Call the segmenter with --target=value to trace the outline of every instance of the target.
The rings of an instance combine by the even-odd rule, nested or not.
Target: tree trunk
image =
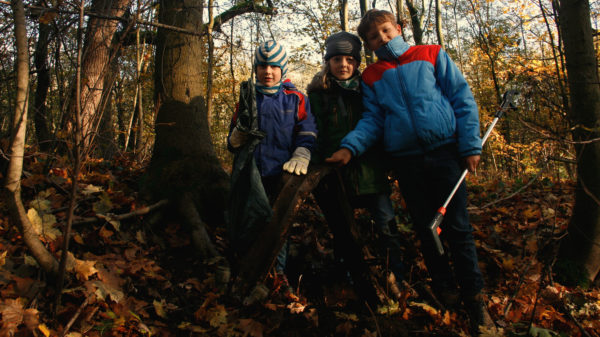
[[[363,46],[365,54],[366,64],[368,65],[373,63],[375,59],[374,51],[369,50],[366,45],[366,42]],[[364,16],[368,9],[368,1],[366,0],[360,0],[360,4],[361,16]]]
[[[340,27],[342,31],[348,31],[348,0],[339,0],[340,8],[340,23],[341,23]]]
[[[34,55],[34,61],[37,78],[37,83],[35,95],[35,99],[33,108],[34,122],[37,140],[41,151],[46,152],[51,149],[51,135],[48,122],[46,104],[47,95],[50,84],[50,77],[47,63],[49,39],[51,28],[49,24],[39,22],[39,32]]]
[[[14,0],[10,3],[14,13],[15,37],[17,53],[16,78],[17,90],[12,139],[10,149],[10,157],[5,184],[5,193],[12,221],[20,228],[25,243],[29,250],[43,270],[54,275],[58,269],[58,262],[43,245],[28,218],[21,200],[20,182],[22,173],[24,150],[26,135],[29,81],[29,58],[25,16],[23,2],[18,0]]]
[[[120,41],[114,37],[111,49],[116,51],[116,55],[109,62],[107,73],[104,77],[103,91],[101,99],[100,111],[103,111],[98,131],[98,135],[101,141],[97,143],[98,154],[103,158],[110,160],[118,151],[118,145],[115,130],[115,114],[113,102],[115,101],[115,93],[114,86],[116,85],[119,74],[120,66],[118,60],[121,54],[119,50]]]
[[[208,48],[207,83],[206,97],[207,105],[207,110],[209,128],[211,124],[211,118],[213,110],[213,88],[214,66],[214,43],[212,34],[213,34],[214,19],[213,6],[213,0],[208,0],[208,12],[209,16],[208,20],[207,41]]]
[[[90,17],[85,38],[84,54],[82,68],[82,81],[81,96],[82,132],[84,139],[84,143],[86,147],[91,144],[95,135],[93,133],[100,117],[98,113],[100,105],[102,93],[104,88],[104,78],[108,72],[109,65],[111,54],[111,42],[117,29],[118,21],[95,17]],[[92,12],[99,13],[108,16],[119,17],[123,16],[130,4],[132,0],[94,0],[92,4]],[[75,105],[74,98],[71,98],[69,112],[73,117]]]
[[[197,246],[212,244],[206,236],[206,230],[202,227],[204,223],[213,224],[217,223],[222,224],[229,184],[229,177],[222,168],[214,150],[209,131],[208,120],[205,102],[202,96],[205,92],[205,80],[202,75],[203,41],[197,37],[159,28],[155,62],[155,89],[158,111],[155,127],[156,135],[152,158],[146,175],[145,194],[154,199],[169,199],[174,209],[178,210],[184,221],[193,227],[195,242]],[[193,30],[199,26],[202,7],[198,5],[200,1],[179,0],[175,1],[160,1],[159,22],[170,25]],[[204,258],[210,258],[217,251],[211,247],[197,247]],[[197,210],[189,210],[190,205],[194,205]],[[192,213],[196,219],[190,219]],[[197,235],[205,235],[201,239]]]
[[[436,3],[435,10],[435,19],[436,33],[438,41],[438,44],[442,46],[443,49],[444,47],[444,40],[442,26],[441,5],[442,7],[441,2],[440,0],[436,0],[435,5]]]
[[[574,283],[583,285],[595,279],[600,269],[600,178],[597,174],[600,170],[600,143],[592,140],[600,137],[600,88],[596,56],[593,41],[593,31],[591,27],[589,1],[571,0],[561,0],[560,5],[560,25],[564,44],[571,104],[570,117],[574,126],[573,139],[577,142],[575,146],[577,157],[577,185],[574,210],[568,230],[568,234],[561,243],[557,265],[557,278],[567,277],[565,265],[571,270],[579,266],[580,277],[570,279]]]
[[[422,24],[422,16],[420,15],[418,10],[414,4],[413,0],[406,0],[406,4],[409,11],[411,22],[413,32],[413,36],[415,44],[420,45],[423,43],[422,40],[423,35]]]
[[[396,0],[396,20],[402,27],[401,35],[406,42],[407,38],[407,37],[404,29],[406,20],[405,7],[404,0]]]

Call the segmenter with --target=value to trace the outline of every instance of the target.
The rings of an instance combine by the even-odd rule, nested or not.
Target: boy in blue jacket
[[[479,268],[476,249],[466,207],[467,192],[465,182],[461,185],[449,206],[442,225],[442,239],[448,242],[453,266],[453,271],[447,255],[439,256],[428,228],[429,223],[458,180],[464,168],[474,173],[479,161],[482,144],[479,134],[478,109],[468,84],[459,70],[440,46],[432,45],[409,46],[401,37],[401,27],[391,12],[373,9],[365,14],[358,27],[358,33],[369,49],[375,51],[379,61],[366,68],[362,75],[364,112],[355,129],[343,139],[339,150],[325,161],[345,165],[352,157],[360,155],[382,138],[386,152],[391,155],[392,166],[421,242],[421,249],[436,292],[443,303],[450,307],[458,304],[459,292],[469,317],[472,332],[477,333],[479,325],[484,324],[483,278]]]
[[[275,41],[266,41],[255,50],[253,69],[257,80],[253,83],[243,82],[241,99],[232,120],[228,137],[228,148],[236,154],[232,176],[232,194],[236,194],[237,206],[246,208],[231,217],[234,226],[246,227],[238,231],[243,234],[243,240],[233,243],[239,247],[248,245],[250,241],[258,240],[259,228],[271,215],[270,205],[274,203],[281,189],[281,176],[284,171],[298,175],[306,175],[317,134],[316,126],[307,97],[302,93],[286,78],[287,68],[287,55],[283,47]],[[251,155],[253,169],[257,170],[262,184],[255,184],[248,188],[246,180],[239,183],[239,179],[252,180],[252,175],[238,174],[238,166],[244,166],[240,162],[240,153]],[[287,241],[277,257],[275,266],[277,281],[288,295],[293,295],[284,272],[287,254]],[[263,220],[255,220],[258,212],[263,212]],[[255,202],[262,197],[266,197],[263,203]]]

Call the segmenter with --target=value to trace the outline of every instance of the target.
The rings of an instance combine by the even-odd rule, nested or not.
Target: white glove
[[[233,148],[237,148],[246,143],[248,139],[248,135],[246,132],[240,131],[236,125],[233,129],[229,137],[229,141],[231,145]]]
[[[290,160],[283,164],[283,170],[298,175],[304,175],[307,173],[307,169],[310,161],[311,155],[310,151],[304,147],[299,147],[295,149],[295,150]]]

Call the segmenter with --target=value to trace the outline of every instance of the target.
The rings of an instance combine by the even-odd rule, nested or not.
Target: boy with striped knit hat
[[[253,69],[256,79],[242,83],[239,102],[231,122],[227,148],[235,154],[232,175],[232,188],[231,195],[238,199],[238,204],[244,204],[245,209],[233,215],[230,220],[237,231],[232,243],[236,248],[248,246],[256,240],[262,226],[271,215],[271,208],[281,189],[281,178],[284,171],[298,175],[306,174],[317,135],[316,127],[307,97],[302,93],[286,78],[288,57],[284,49],[277,41],[268,41],[260,45],[255,51]],[[287,250],[287,241],[277,258],[275,268],[279,277],[287,283],[284,272]],[[243,167],[254,170],[257,184],[247,188],[247,180],[252,180],[252,175],[246,176],[239,172]],[[249,219],[248,213],[255,215],[258,209],[264,209],[264,219]],[[236,195],[238,186],[246,184],[245,195]],[[259,203],[259,205],[252,204],[248,200]],[[247,160],[242,163],[240,158]]]

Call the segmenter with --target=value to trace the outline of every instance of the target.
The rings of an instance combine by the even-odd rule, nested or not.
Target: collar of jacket
[[[402,54],[408,50],[410,46],[404,41],[401,35],[398,35],[387,43],[376,50],[375,53],[379,59],[387,61],[394,61],[398,59]]]

